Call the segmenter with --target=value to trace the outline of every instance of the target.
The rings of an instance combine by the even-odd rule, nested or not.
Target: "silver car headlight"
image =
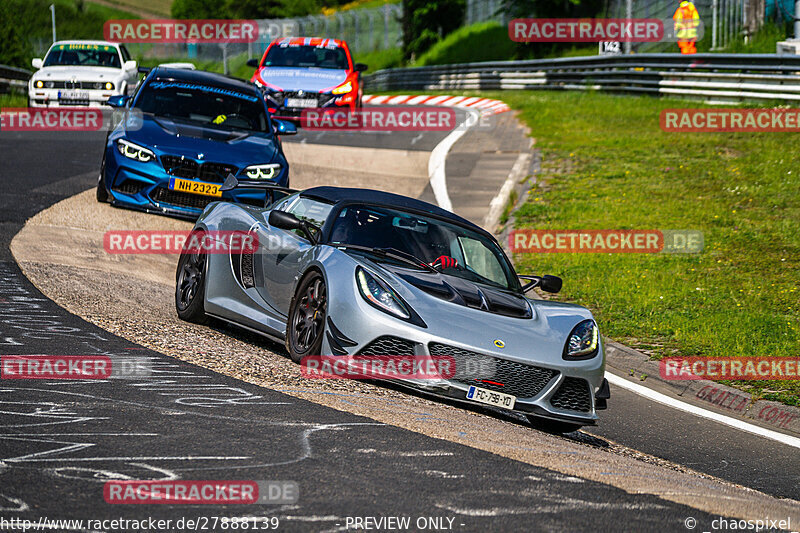
[[[564,359],[571,359],[575,360],[588,359],[597,355],[599,344],[599,332],[597,326],[593,320],[584,320],[574,327],[568,338],[565,346],[563,355]]]
[[[385,282],[368,273],[359,266],[356,271],[356,278],[360,293],[367,302],[380,310],[397,317],[407,320],[411,318],[411,314],[402,301],[388,286]]]
[[[144,163],[149,162],[155,159],[155,154],[150,150],[129,141],[120,138],[117,142],[118,151],[125,157]]]
[[[273,179],[281,172],[281,165],[276,163],[272,164],[265,164],[248,166],[244,171],[247,178],[254,180],[268,180]]]

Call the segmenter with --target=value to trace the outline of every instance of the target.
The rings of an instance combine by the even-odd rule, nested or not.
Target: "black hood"
[[[510,291],[475,283],[465,279],[440,273],[426,272],[416,272],[412,273],[405,269],[394,268],[390,265],[382,264],[383,267],[415,287],[433,296],[446,301],[500,315],[521,318],[532,318],[532,313],[529,303],[523,295]]]

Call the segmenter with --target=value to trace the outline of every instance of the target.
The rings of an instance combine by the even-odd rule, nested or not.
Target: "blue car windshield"
[[[136,99],[134,107],[145,113],[149,113],[156,116],[185,121],[208,127],[263,132],[269,132],[269,121],[261,99],[253,94],[234,90],[185,82],[155,80],[142,87]]]
[[[349,69],[348,61],[344,49],[312,46],[308,45],[275,45],[270,48],[262,66],[267,67],[312,67],[343,70]]]
[[[378,249],[395,250],[414,257],[432,266],[437,263],[451,265],[443,270],[445,274],[504,289],[515,290],[518,285],[513,269],[508,263],[496,243],[476,231],[432,217],[422,216],[384,207],[372,206],[346,206],[339,212],[331,227],[330,245],[350,245]],[[456,261],[442,260],[442,256]]]

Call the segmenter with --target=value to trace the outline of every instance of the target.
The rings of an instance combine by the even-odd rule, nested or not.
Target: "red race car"
[[[251,81],[262,88],[269,110],[279,118],[298,120],[304,109],[313,108],[356,111],[361,109],[362,92],[361,73],[368,69],[367,65],[353,62],[351,54],[345,40],[296,37],[276,39],[269,45],[260,61],[251,58],[247,65],[257,67]]]

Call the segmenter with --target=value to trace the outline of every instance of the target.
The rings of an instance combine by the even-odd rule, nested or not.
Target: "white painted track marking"
[[[764,428],[724,415],[713,412],[684,402],[627,380],[610,372],[606,372],[605,376],[609,383],[666,406],[704,418],[753,434],[800,449],[800,438],[795,437]]]

